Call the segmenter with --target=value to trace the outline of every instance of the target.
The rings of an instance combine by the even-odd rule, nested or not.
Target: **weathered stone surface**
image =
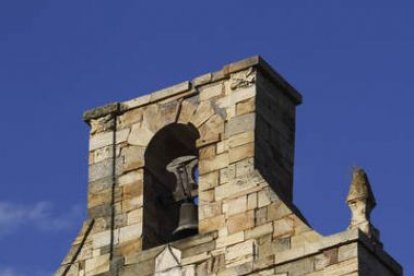
[[[241,242],[244,240],[244,232],[239,232],[234,234],[221,237],[219,237],[216,241],[216,247],[219,248],[225,247],[227,246]]]
[[[122,148],[121,154],[124,159],[124,169],[125,171],[129,171],[141,168],[144,166],[145,160],[144,156],[146,148],[147,147],[139,146],[128,146]]]
[[[110,265],[109,258],[109,254],[104,254],[106,255],[101,255],[85,261],[85,275],[96,275],[109,271],[109,263]]]
[[[138,123],[142,121],[143,114],[143,110],[139,108],[137,108],[128,111],[121,115],[117,117],[117,127],[120,129],[127,127],[131,127],[134,124]]]
[[[253,227],[254,225],[254,214],[253,210],[248,212],[235,215],[228,218],[226,224],[228,231],[230,234],[248,229]]]
[[[216,97],[222,95],[224,87],[222,83],[219,83],[215,84],[201,87],[199,88],[200,92],[200,99],[201,101],[208,100],[214,97]]]
[[[264,236],[273,232],[273,224],[271,223],[267,223],[248,230],[245,232],[246,239],[258,238]]]
[[[154,133],[149,129],[145,127],[141,127],[140,125],[133,125],[132,128],[131,132],[128,138],[128,142],[130,145],[141,146],[147,146],[154,135]]]
[[[256,87],[253,86],[246,88],[235,91],[224,97],[216,101],[217,106],[221,108],[235,107],[236,104],[242,101],[244,101],[255,96],[256,92],[255,88]]]
[[[125,142],[129,134],[130,130],[128,129],[124,129],[117,131],[115,135],[114,135],[113,131],[109,131],[98,133],[92,136],[91,137],[89,141],[89,149],[90,151],[103,147],[124,142]]]
[[[101,162],[94,164],[89,167],[89,181],[91,182],[108,177],[112,176],[113,175],[118,175],[121,173],[123,166],[123,160],[119,158],[118,158],[114,160],[112,159],[107,159]],[[115,172],[114,169],[114,165],[115,167]]]
[[[248,113],[254,112],[255,110],[255,98],[252,97],[252,98],[237,103],[236,108],[236,114],[237,116],[242,115]]]
[[[204,123],[214,114],[214,110],[212,105],[210,101],[201,101],[199,105],[195,112],[191,118],[190,121],[195,127],[199,127]]]
[[[229,163],[229,157],[227,153],[224,153],[220,155],[217,155],[213,158],[202,160],[200,160],[199,167],[200,174],[204,174],[210,172],[226,167]]]
[[[191,99],[187,99],[181,102],[180,111],[178,118],[178,122],[181,123],[188,123],[192,117],[195,112],[197,108],[198,97],[194,97]]]
[[[245,212],[247,209],[247,196],[243,195],[235,199],[233,199],[223,203],[223,213],[225,213],[227,217],[235,214]]]
[[[256,175],[249,176],[238,178],[233,179],[227,183],[223,184],[219,186],[215,187],[215,200],[229,199],[234,198],[241,195],[246,194],[260,190],[263,187],[260,185],[264,185],[261,178]]]
[[[255,146],[254,148],[254,143],[250,143],[238,147],[229,149],[229,162],[232,163],[237,162],[244,159],[249,158],[254,156]]]
[[[241,260],[248,261],[252,261],[254,256],[256,255],[256,246],[257,246],[254,240],[246,240],[246,241],[231,246],[226,248],[225,259],[227,264],[234,262],[235,263],[239,262]]]
[[[121,243],[135,239],[137,239],[141,237],[142,231],[142,223],[136,223],[138,224],[134,224],[119,228],[119,242]]]
[[[175,248],[168,246],[166,246],[164,250],[155,258],[155,272],[161,272],[169,270],[172,268],[180,266],[181,256],[181,251]]]
[[[352,204],[363,203],[365,220],[362,224],[355,220],[352,229],[325,238],[311,228],[292,202],[293,169],[295,124],[295,105],[301,101],[300,95],[258,56],[225,67],[221,71],[210,73],[194,79],[192,83],[185,82],[142,97],[96,110],[88,115],[88,122],[91,127],[89,160],[88,211],[89,219],[76,238],[56,275],[72,276],[147,275],[169,276],[238,275],[312,275],[402,275],[401,267],[384,252],[379,241],[364,234],[376,233],[374,227],[366,228],[373,197],[358,185],[353,185],[352,196],[347,200]],[[169,175],[165,168],[170,161],[185,154],[198,156],[198,171],[180,171],[180,179],[185,183],[191,173],[196,183],[190,195],[198,197],[198,233],[192,236],[178,239],[172,234],[177,226],[181,202],[177,203],[177,178]],[[148,144],[155,145],[155,138],[167,134],[168,139],[147,150]],[[179,132],[172,128],[177,122]],[[167,131],[158,136],[160,129]]]
[[[210,231],[217,230],[225,226],[225,219],[224,215],[218,215],[220,216],[210,217],[209,217],[199,222],[199,229],[200,233],[205,233]]]
[[[117,103],[112,103],[99,107],[84,112],[83,117],[84,120],[87,121],[94,119],[100,118],[112,113],[117,113],[119,110],[119,103],[115,102]]]
[[[234,135],[247,132],[252,131],[254,130],[255,122],[255,115],[254,113],[250,113],[244,115],[238,116],[231,119],[226,125],[225,130],[225,134],[226,138],[228,138]]]
[[[207,218],[220,215],[222,212],[222,206],[221,202],[213,202],[215,203],[203,204],[199,205],[199,219],[202,220],[206,218]]]

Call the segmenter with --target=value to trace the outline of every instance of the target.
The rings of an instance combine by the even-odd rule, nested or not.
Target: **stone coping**
[[[110,114],[116,114],[124,112],[131,109],[136,108],[160,101],[184,93],[194,94],[198,93],[197,87],[213,82],[228,78],[230,74],[247,69],[251,67],[255,67],[278,85],[295,104],[300,104],[302,101],[302,95],[293,87],[260,56],[253,56],[248,58],[225,65],[221,70],[211,73],[204,74],[194,78],[190,81],[185,81],[177,84],[154,92],[146,95],[122,102],[115,102],[86,111],[83,115],[83,120],[87,122]]]
[[[348,230],[328,236],[322,236],[320,240],[308,243],[303,246],[298,247],[283,251],[277,252],[274,255],[274,261],[271,265],[263,267],[259,270],[267,269],[273,267],[289,263],[315,255],[332,248],[353,243],[359,243],[372,254],[382,263],[392,271],[399,273],[398,275],[402,275],[402,268],[388,253],[384,251],[381,245],[375,244],[361,231],[357,229],[351,229],[353,230]],[[217,238],[217,232],[212,232],[187,238],[182,240],[169,243],[168,245],[181,250],[185,248],[211,241]],[[137,253],[126,261],[126,265],[137,264],[148,259],[153,258],[161,252],[167,245],[165,244]]]
[[[402,275],[402,268],[388,253],[384,251],[381,245],[373,243],[363,232],[358,229],[352,229],[328,236],[323,237],[318,241],[306,244],[305,246],[295,248],[277,253],[275,253],[275,261],[272,266],[280,265],[321,253],[323,251],[332,248],[356,242],[361,244],[370,252],[378,258],[378,260],[391,270],[395,272],[399,272],[399,275]]]

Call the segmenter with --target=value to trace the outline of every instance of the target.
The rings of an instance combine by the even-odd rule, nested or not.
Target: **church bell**
[[[175,159],[167,165],[167,170],[175,174],[177,181],[176,189],[173,194],[174,201],[181,206],[179,208],[178,227],[172,233],[174,239],[179,239],[193,235],[198,232],[198,208],[193,199],[198,196],[197,182],[194,179],[194,173],[198,160],[196,156],[191,155],[189,156],[183,156]]]
[[[178,227],[174,230],[173,235],[174,237],[178,239],[196,234],[198,231],[198,209],[196,205],[192,202],[185,202],[180,205],[179,216]]]

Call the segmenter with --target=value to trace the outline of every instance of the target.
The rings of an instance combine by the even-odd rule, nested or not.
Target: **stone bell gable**
[[[369,215],[374,206],[373,194],[365,172],[361,170],[355,172],[348,200],[353,216],[349,228],[343,232],[325,237],[313,230],[292,202],[296,106],[302,102],[302,96],[260,57],[252,57],[225,66],[220,70],[129,101],[114,103],[85,112],[84,119],[90,127],[88,197],[88,217],[55,275],[71,276],[142,275],[275,275],[283,276],[308,275],[402,275],[402,268],[382,248],[378,230],[372,226]],[[179,231],[188,228],[192,230],[184,233]]]

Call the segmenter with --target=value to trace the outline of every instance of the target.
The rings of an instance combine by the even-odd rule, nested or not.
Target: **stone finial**
[[[377,229],[371,224],[370,217],[371,212],[376,205],[376,201],[374,196],[366,173],[363,169],[359,168],[354,168],[352,180],[347,198],[348,205],[351,210],[352,216],[351,222],[348,229],[359,229],[366,234],[371,238],[378,240],[379,238],[379,233]]]

